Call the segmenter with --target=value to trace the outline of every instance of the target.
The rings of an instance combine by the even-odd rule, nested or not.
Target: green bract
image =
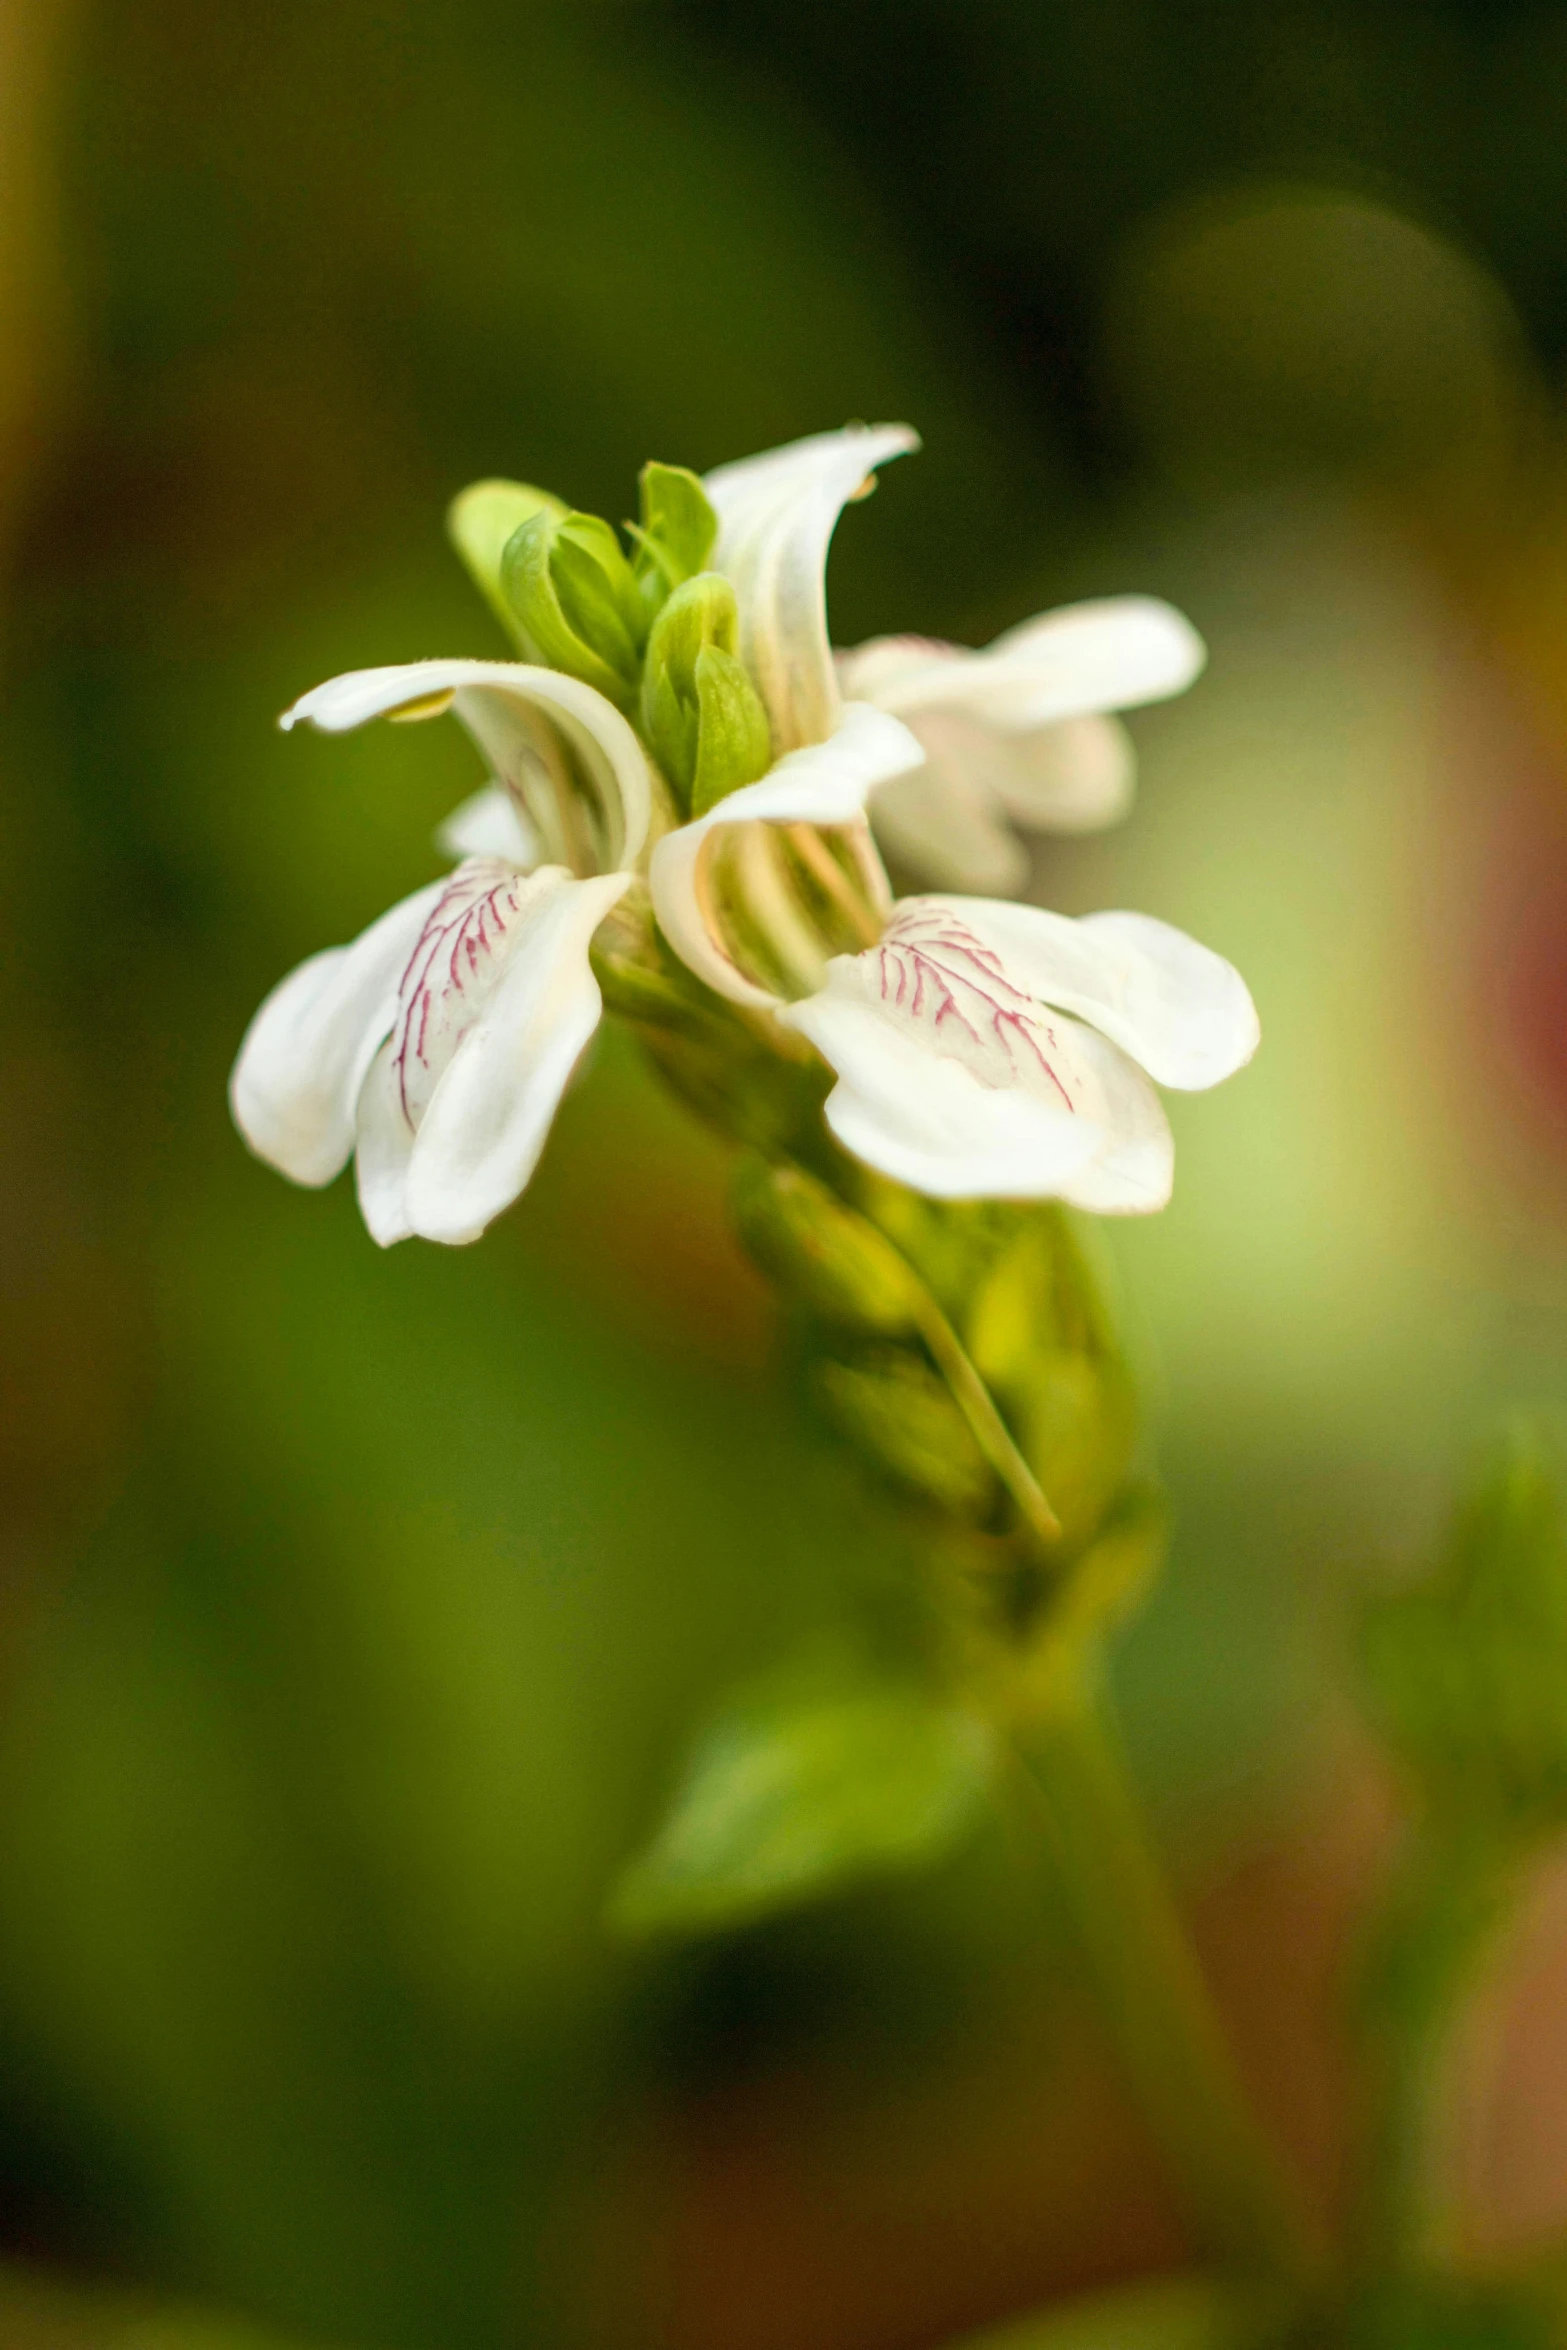
[[[524,523],[541,512],[563,518],[566,510],[559,500],[530,485],[503,479],[485,479],[469,485],[452,501],[447,514],[448,535],[468,570],[509,634],[520,641],[520,629],[501,584],[501,558],[508,541]]]
[[[610,524],[590,514],[544,509],[527,518],[505,543],[500,566],[501,588],[532,657],[592,685],[623,710],[635,705],[647,624],[646,610],[630,565]]]
[[[671,593],[708,566],[718,534],[717,518],[698,477],[687,469],[649,461],[639,477],[641,527],[633,527],[637,543],[633,567],[650,617],[656,614]]]
[[[765,775],[771,760],[770,731],[765,709],[738,655],[738,617],[734,591],[722,575],[706,571],[676,587],[654,623],[648,643],[641,702],[642,729],[686,814],[701,816],[731,792]]]
[[[750,1254],[782,1291],[826,1320],[891,1336],[908,1334],[917,1323],[916,1279],[905,1260],[874,1226],[845,1207],[824,1185],[802,1170],[751,1159],[742,1164],[732,1199],[738,1233]]]

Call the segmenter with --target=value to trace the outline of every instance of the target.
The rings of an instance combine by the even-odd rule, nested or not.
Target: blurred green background
[[[1567,10],[1495,0],[511,1],[0,0],[0,956],[3,1568],[0,1590],[0,2247],[324,2339],[410,2350],[528,2344],[914,2350],[1062,2286],[1169,2256],[1174,2226],[1053,1950],[1048,1916],[998,1833],[936,1873],[693,1952],[620,1953],[601,1924],[612,1876],[656,1816],[691,1724],[728,1684],[873,1608],[893,1566],[837,1464],[776,1400],[765,1301],[723,1235],[724,1166],[611,1036],[523,1205],[476,1251],[373,1250],[344,1191],[298,1195],[248,1159],[227,1123],[223,1080],[247,1016],[274,978],[433,873],[432,826],[478,777],[455,728],[285,741],[274,712],[341,668],[501,645],[441,542],[444,501],[476,474],[519,473],[618,516],[644,456],[703,466],[857,416],[911,418],[927,446],[844,524],[830,582],[837,640],[906,627],[976,642],[1050,602],[1135,589],[1173,597],[1208,636],[1212,669],[1186,701],[1137,717],[1143,796],[1124,832],[1040,850],[1038,894],[1068,910],[1128,902],[1187,926],[1242,965],[1262,1006],[1266,1049],[1243,1080],[1178,1110],[1179,1192],[1166,1217],[1113,1235],[1179,1514],[1170,1578],[1123,1659],[1129,1728],[1260,2082],[1330,2192],[1335,2131],[1324,1983],[1358,1846],[1336,1644],[1354,1573],[1426,1540],[1474,1434],[1499,1401],[1563,1397],[1567,1108]],[[1500,2170],[1513,2226],[1567,2216],[1563,2125],[1528,2172]],[[72,2343],[45,2311],[5,2338]]]

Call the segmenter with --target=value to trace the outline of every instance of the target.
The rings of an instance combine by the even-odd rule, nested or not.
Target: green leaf
[[[560,501],[530,485],[503,479],[487,479],[470,484],[452,501],[447,514],[448,535],[475,582],[511,637],[521,643],[519,623],[501,585],[501,558],[507,543],[523,524],[542,512],[563,518],[566,510]]]
[[[948,1850],[980,1814],[993,1761],[990,1733],[976,1719],[910,1685],[881,1681],[779,1694],[734,1706],[701,1739],[667,1818],[644,1855],[626,1872],[612,1902],[611,1920],[628,1934],[687,1933],[736,1927],[821,1896],[860,1877],[908,1870]]]

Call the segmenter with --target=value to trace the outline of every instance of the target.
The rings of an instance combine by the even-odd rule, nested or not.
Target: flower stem
[[[1067,1908],[1126,2075],[1177,2183],[1194,2229],[1211,2255],[1248,2274],[1303,2291],[1311,2289],[1323,2265],[1318,2236],[1249,2105],[1200,1970],[1147,1837],[1124,1759],[1090,1673],[1078,1667],[1064,1672],[1016,1748]]]

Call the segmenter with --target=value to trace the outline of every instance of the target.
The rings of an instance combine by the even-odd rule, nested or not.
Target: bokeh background
[[[703,466],[854,417],[910,417],[927,444],[844,522],[830,578],[838,640],[903,626],[975,642],[1050,602],[1135,589],[1172,596],[1208,636],[1212,669],[1187,700],[1140,716],[1141,808],[1121,833],[1040,851],[1038,892],[1068,910],[1130,902],[1194,929],[1253,980],[1267,1045],[1243,1080],[1179,1112],[1180,1190],[1167,1216],[1112,1236],[1179,1514],[1169,1579],[1122,1660],[1128,1730],[1259,2091],[1328,2196],[1339,2156],[1332,1975],[1379,1822],[1343,1692],[1346,1595],[1377,1561],[1420,1552],[1486,1419],[1513,1400],[1556,1411],[1567,1379],[1567,10],[1532,0],[1400,0],[506,0],[4,0],[0,7],[0,1299],[0,2251],[70,2276],[230,2309],[284,2337],[396,2349],[919,2349],[1071,2286],[1177,2259],[1178,2230],[1056,1946],[1045,1896],[997,1831],[933,1872],[697,1949],[622,1951],[601,1922],[612,1876],[657,1815],[691,1724],[733,1681],[840,1631],[888,1568],[839,1465],[778,1401],[765,1303],[723,1234],[724,1163],[609,1037],[528,1198],[476,1251],[373,1250],[344,1191],[302,1196],[248,1160],[226,1121],[223,1080],[249,1011],[279,973],[433,873],[432,826],[476,778],[455,728],[285,741],[271,719],[301,688],[350,665],[501,647],[441,541],[444,501],[477,474],[518,473],[619,516],[645,455]],[[1567,1904],[1547,1892],[1512,1976],[1473,2141],[1470,2226],[1497,2243],[1567,2228],[1567,2059],[1550,2037],[1567,1961]],[[98,2345],[107,2322],[20,2281],[0,2290],[8,2341]]]

